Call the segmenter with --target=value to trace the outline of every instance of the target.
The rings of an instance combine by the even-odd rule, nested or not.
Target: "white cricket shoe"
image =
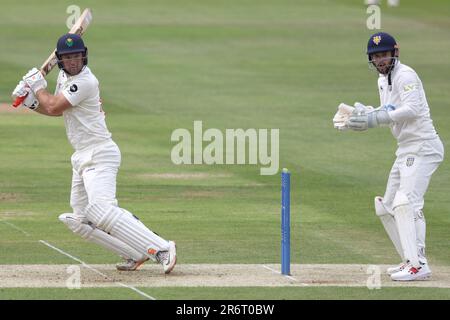
[[[400,264],[394,267],[387,268],[386,272],[387,272],[388,275],[391,275],[395,273],[399,272],[405,269],[409,264],[409,259],[408,261],[400,263]]]
[[[156,260],[163,265],[165,274],[169,274],[173,269],[175,267],[176,261],[176,246],[175,242],[171,241],[169,241],[169,250],[165,251],[159,251],[156,255]]]
[[[116,264],[116,269],[120,271],[135,271],[145,262],[150,258],[148,258],[138,261],[136,261],[132,259],[127,259],[123,262]]]
[[[427,264],[421,264],[421,266],[417,268],[413,267],[414,266],[409,265],[401,271],[398,272],[391,275],[391,279],[395,281],[409,281],[424,280],[429,279],[432,273],[430,269]]]

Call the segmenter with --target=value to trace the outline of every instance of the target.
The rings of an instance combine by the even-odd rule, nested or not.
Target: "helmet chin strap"
[[[398,56],[395,56],[395,52],[396,51],[392,52],[391,64],[389,66],[386,72],[382,72],[375,66],[375,67],[379,73],[383,74],[388,76],[388,84],[389,90],[392,90],[392,80],[391,75],[396,63],[398,59]],[[373,62],[372,62],[374,65],[376,65]]]
[[[394,68],[398,58],[397,56],[393,56],[392,59],[392,61],[388,71],[388,87],[391,92],[392,89],[392,80],[391,78],[392,72]]]

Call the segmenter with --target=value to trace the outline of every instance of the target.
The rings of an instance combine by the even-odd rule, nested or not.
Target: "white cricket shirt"
[[[381,104],[387,109],[393,122],[390,126],[393,136],[397,139],[398,147],[397,155],[404,152],[414,152],[416,148],[420,147],[421,142],[436,138],[437,134],[430,116],[430,110],[421,80],[413,69],[397,61],[395,66],[391,74],[392,86],[388,86],[388,76],[380,74],[378,81],[378,86]],[[385,107],[390,105],[394,107]]]
[[[99,91],[99,83],[97,79],[88,67],[84,67],[80,73],[74,76],[69,76],[62,69],[58,76],[55,95],[61,92],[70,103],[72,107],[65,110],[63,113],[68,139],[75,150],[78,151],[86,148],[106,141],[111,138],[111,133],[108,131],[105,120],[105,115],[102,109]]]

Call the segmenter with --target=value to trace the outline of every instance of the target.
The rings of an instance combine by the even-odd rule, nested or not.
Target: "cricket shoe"
[[[176,246],[175,242],[171,241],[169,241],[169,249],[165,251],[159,251],[156,255],[156,261],[162,264],[163,265],[165,274],[169,274],[173,269],[175,267],[176,261]]]
[[[388,275],[391,275],[395,273],[399,272],[403,270],[408,266],[409,266],[409,259],[408,261],[400,263],[398,266],[387,268],[386,272],[387,272]]]
[[[137,261],[136,261],[132,259],[127,259],[123,262],[116,264],[116,269],[120,271],[135,271],[145,262],[150,258],[145,258],[145,259]]]
[[[416,268],[410,265],[409,265],[403,269],[404,270],[398,272],[391,275],[391,279],[395,281],[407,281],[426,280],[430,277],[432,273],[430,269],[427,264],[421,264],[420,267]]]

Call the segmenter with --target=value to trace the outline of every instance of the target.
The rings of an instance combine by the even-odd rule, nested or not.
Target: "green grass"
[[[89,50],[89,65],[99,79],[108,126],[124,154],[117,187],[120,205],[136,214],[149,226],[163,236],[177,240],[180,263],[279,263],[280,176],[259,176],[259,166],[175,166],[170,159],[170,135],[175,128],[193,129],[193,120],[203,120],[203,128],[280,128],[280,166],[292,170],[292,263],[397,263],[398,258],[373,211],[373,196],[383,194],[389,170],[394,159],[395,143],[388,130],[379,129],[364,133],[338,133],[332,128],[331,119],[338,103],[359,101],[377,106],[376,74],[367,70],[364,48],[371,31],[365,28],[366,15],[362,0],[330,1],[161,1],[130,1],[125,10],[121,1],[79,1],[78,5],[93,8],[94,22],[84,37]],[[57,215],[68,210],[71,170],[69,159],[72,151],[66,139],[62,119],[1,112],[0,149],[0,217],[27,231],[28,236],[0,222],[0,264],[69,263],[68,259],[39,244],[37,240],[47,240],[89,263],[112,263],[117,260],[112,254],[75,236],[57,220]],[[434,122],[446,147],[450,138],[447,83],[450,65],[446,52],[450,52],[449,4],[445,1],[416,1],[402,2],[399,8],[382,7],[382,27],[395,35],[401,45],[401,61],[416,69],[424,83]],[[40,65],[65,29],[66,7],[73,2],[2,1],[0,16],[0,70],[0,102],[9,102],[11,89],[29,68]],[[272,288],[148,289],[161,299],[225,299],[232,292],[240,299],[394,298],[400,292],[404,298],[448,298],[449,290],[396,288],[373,291],[351,288]],[[426,199],[428,257],[431,263],[449,266],[450,184],[449,163],[446,159],[432,180]],[[81,293],[60,289],[1,289],[0,298],[79,298]],[[88,289],[86,299],[129,298],[129,292],[123,289]],[[148,178],[153,173],[196,173],[209,173],[211,178],[186,180]],[[54,87],[56,71],[49,76],[49,86]]]
[[[342,287],[278,288],[250,287],[246,288],[236,287],[209,287],[205,288],[169,287],[167,288],[138,288],[142,291],[158,300],[212,300],[235,300],[244,299],[267,300],[334,300],[338,299],[357,300],[369,300],[373,299],[392,300],[406,300],[410,299],[433,300],[450,300],[450,290],[440,288],[386,288],[370,290],[366,288],[354,288]],[[104,300],[109,298],[135,300],[144,298],[128,289],[120,288],[104,288],[64,289],[60,288],[28,289],[27,290],[15,288],[0,289],[0,299],[22,299],[47,300],[56,298],[73,300],[84,299],[91,299]]]

